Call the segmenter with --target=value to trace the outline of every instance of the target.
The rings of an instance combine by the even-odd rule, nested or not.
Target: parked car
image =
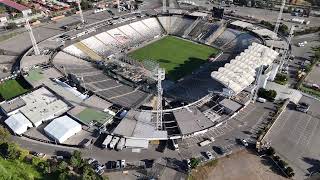
[[[116,167],[116,163],[117,165],[116,161],[109,161],[105,164],[107,165],[106,168],[109,169],[115,169]]]
[[[90,158],[87,160],[88,164],[91,164],[95,161],[97,161],[93,158]]]
[[[224,155],[226,152],[227,151],[223,148],[218,146],[214,146],[212,147],[215,152],[220,155]]]
[[[206,153],[205,153],[207,157],[209,160],[213,159],[213,156],[211,152],[210,151],[206,151]]]
[[[185,162],[188,169],[191,169],[191,163],[190,159],[186,159]]]
[[[121,160],[121,165],[120,163],[121,167],[121,168],[125,168],[126,166],[126,161],[125,160]]]
[[[42,158],[46,157],[46,154],[42,153],[34,152],[34,151],[29,154],[31,154],[38,157]]]
[[[248,146],[248,143],[246,139],[241,139],[242,144],[246,147]]]
[[[306,113],[308,112],[310,105],[306,103],[302,102],[300,103],[296,106],[296,110],[299,111]]]
[[[118,159],[118,161],[116,161],[116,169],[120,169],[121,167],[121,163]]]

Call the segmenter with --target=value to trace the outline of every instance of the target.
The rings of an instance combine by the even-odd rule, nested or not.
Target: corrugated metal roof
[[[10,0],[0,0],[0,3],[2,3],[17,10],[21,11],[28,10],[29,8],[25,6],[22,5]]]

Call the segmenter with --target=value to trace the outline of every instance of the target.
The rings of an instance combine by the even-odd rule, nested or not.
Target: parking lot
[[[256,133],[264,126],[265,126],[264,122],[268,117],[270,113],[274,110],[274,104],[269,102],[265,103],[252,103],[238,113],[236,116],[224,123],[219,126],[214,128],[203,134],[183,139],[181,143],[179,143],[179,153],[182,159],[193,157],[200,157],[204,160],[206,159],[204,153],[204,152],[208,151],[212,152],[214,157],[220,157],[232,152],[234,152],[244,148],[239,139],[245,139],[253,144],[255,143]],[[211,139],[212,137],[215,141],[206,146],[200,147],[199,143],[207,139]],[[226,151],[226,153],[222,155],[216,152],[214,147],[220,147]]]
[[[320,168],[320,162],[316,159],[320,159],[320,144],[319,140],[320,136],[320,111],[319,113],[320,106],[320,102],[307,97],[303,96],[300,102],[304,102],[311,105],[309,111],[306,113],[300,112],[295,110],[295,106],[293,104],[289,104],[284,112],[277,121],[271,129],[269,134],[266,138],[276,150],[289,164],[294,169],[296,174],[295,179],[304,179],[311,173]]]

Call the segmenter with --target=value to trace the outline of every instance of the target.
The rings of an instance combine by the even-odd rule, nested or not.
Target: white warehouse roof
[[[67,116],[63,116],[53,120],[53,121],[44,128],[45,133],[49,136],[57,141],[57,142],[62,143],[72,136],[81,131],[82,127],[81,125],[69,117]]]
[[[68,104],[61,100],[55,95],[48,90],[47,88],[43,87],[40,88],[30,93],[20,97],[25,101],[26,105],[19,109],[19,111],[25,115],[32,123],[35,127],[38,127],[42,122],[47,120],[52,119],[62,114],[68,110],[69,108]]]
[[[13,132],[19,135],[20,135],[27,131],[28,128],[32,127],[32,123],[22,114],[21,113],[17,113],[12,115],[8,118],[5,120],[5,122],[10,128]]]
[[[278,53],[270,48],[260,44],[254,42],[251,46],[239,55],[234,59],[230,61],[230,63],[225,64],[225,66],[218,69],[218,71],[211,72],[211,77],[215,79],[224,85],[228,88],[233,91],[234,95],[238,94],[240,92],[252,83],[255,79],[256,72],[256,68],[260,67],[262,65],[270,65],[275,60],[278,55]]]

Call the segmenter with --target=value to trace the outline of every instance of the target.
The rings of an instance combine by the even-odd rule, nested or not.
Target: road
[[[289,86],[292,87],[297,83],[297,73],[301,65],[299,64],[303,64],[304,61],[309,60],[313,56],[312,47],[316,47],[320,45],[320,41],[319,43],[320,38],[317,32],[312,34],[308,34],[300,36],[293,37],[292,42],[292,55],[295,57],[293,61],[289,61]],[[305,41],[309,42],[303,47],[297,47],[298,43],[303,42]]]

